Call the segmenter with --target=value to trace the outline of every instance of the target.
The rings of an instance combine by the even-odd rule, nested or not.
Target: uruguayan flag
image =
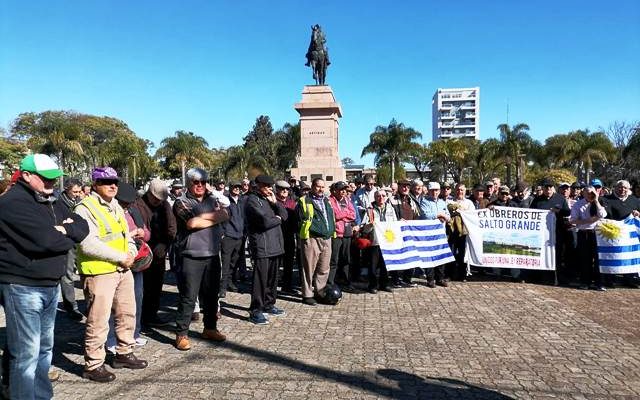
[[[614,274],[635,273],[640,272],[640,219],[631,216],[623,221],[603,220],[596,228],[597,236],[599,263],[599,268],[601,273]]]
[[[438,220],[418,220],[415,221],[375,222],[375,242],[379,245],[388,271],[416,268],[429,268],[455,261],[448,244],[444,225]]]

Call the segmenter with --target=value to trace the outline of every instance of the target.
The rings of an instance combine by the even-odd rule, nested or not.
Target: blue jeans
[[[140,337],[141,325],[142,302],[143,298],[143,272],[132,272],[133,277],[134,281],[134,290],[136,306],[136,325],[134,333],[134,338],[137,339]],[[107,337],[107,341],[105,347],[107,348],[115,346],[117,342],[115,334],[114,321],[113,315],[111,315],[109,319],[109,332]]]
[[[49,287],[37,287],[12,284],[0,284],[0,294],[6,317],[7,343],[10,355],[10,398],[15,399],[49,399],[53,397],[53,389],[48,377],[48,372],[51,365],[54,336],[54,328],[59,291],[59,286]]]

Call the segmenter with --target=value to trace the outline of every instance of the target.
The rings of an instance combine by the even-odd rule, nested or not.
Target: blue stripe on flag
[[[433,246],[409,246],[398,249],[381,249],[382,255],[393,255],[406,253],[412,251],[432,251],[444,249],[448,249],[450,245],[446,244],[441,244]]]
[[[439,224],[421,225],[404,225],[400,227],[400,230],[404,232],[405,231],[420,231],[433,230],[437,230],[442,228],[442,224],[438,223]]]
[[[599,261],[599,265],[605,267],[616,267],[636,265],[640,265],[640,258],[635,258],[633,259],[600,259]]]
[[[401,265],[410,263],[415,262],[423,262],[436,261],[448,258],[453,257],[451,252],[448,253],[426,257],[414,256],[401,259],[385,260],[385,265]]]
[[[603,254],[604,253],[625,253],[629,252],[640,251],[640,244],[633,244],[635,245],[621,246],[598,246],[598,252]]]
[[[409,235],[403,236],[403,240],[404,242],[411,241],[424,241],[435,240],[446,239],[446,235],[442,234],[438,234],[440,235],[426,236],[419,236]]]

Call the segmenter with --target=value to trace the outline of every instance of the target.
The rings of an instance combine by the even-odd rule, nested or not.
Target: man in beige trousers
[[[89,226],[89,235],[80,243],[77,261],[87,304],[87,314],[85,338],[85,366],[83,377],[98,382],[112,382],[116,376],[105,368],[105,344],[109,329],[108,322],[112,311],[114,315],[116,339],[116,355],[112,364],[113,368],[141,369],[147,367],[147,362],[138,358],[133,354],[136,311],[133,276],[130,270],[137,252],[136,246],[130,234],[123,210],[115,198],[118,191],[119,178],[115,170],[109,167],[95,168],[92,174],[92,191],[76,208],[75,212],[86,220]]]
[[[323,179],[317,178],[312,181],[310,194],[300,197],[296,208],[298,216],[301,259],[302,263],[302,289],[303,303],[312,306],[318,304],[314,298],[314,286],[316,294],[320,293],[326,286],[330,270],[330,262],[332,250],[331,238],[335,236],[335,221],[334,212],[329,201],[324,195],[325,183]]]

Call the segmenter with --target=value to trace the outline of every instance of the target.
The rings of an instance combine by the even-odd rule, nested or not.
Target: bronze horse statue
[[[306,55],[307,61],[306,66],[311,66],[313,73],[313,77],[317,85],[324,85],[325,83],[326,72],[328,65],[330,65],[328,50],[325,45],[326,41],[325,35],[322,31],[320,26],[317,24],[312,27],[311,41]]]

